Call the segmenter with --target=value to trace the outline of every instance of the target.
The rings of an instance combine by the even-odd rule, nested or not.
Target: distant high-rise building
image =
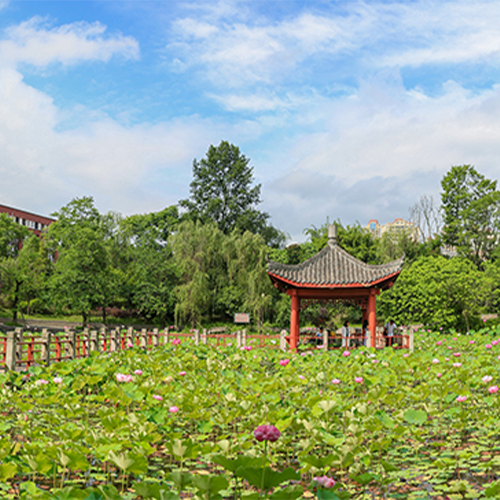
[[[400,233],[405,232],[411,235],[412,238],[416,241],[418,241],[420,237],[420,232],[418,227],[412,222],[407,221],[401,218],[397,218],[392,222],[385,224],[379,224],[378,220],[372,218],[365,227],[373,236],[379,238],[385,233]]]

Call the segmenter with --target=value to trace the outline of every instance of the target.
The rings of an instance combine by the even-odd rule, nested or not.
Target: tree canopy
[[[500,228],[500,193],[497,189],[497,181],[493,181],[486,178],[470,165],[453,166],[441,181],[442,191],[441,197],[444,216],[443,241],[447,244],[455,247],[460,254],[472,260],[476,265],[481,266],[483,261],[489,259],[498,243],[498,236]]]
[[[255,234],[261,234],[265,239],[267,243],[278,245],[284,241],[284,235],[267,222],[270,214],[260,211],[256,208],[261,202],[261,184],[253,185],[254,179],[254,173],[248,158],[240,152],[239,148],[223,140],[218,146],[210,145],[205,158],[193,161],[193,179],[190,185],[190,198],[179,201],[179,206],[185,210],[184,218],[203,223],[213,221],[224,234],[230,234],[235,228],[241,232],[249,231]]]

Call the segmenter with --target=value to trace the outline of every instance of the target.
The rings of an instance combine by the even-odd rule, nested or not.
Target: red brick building
[[[35,214],[22,210],[3,205],[0,205],[0,213],[5,213],[19,224],[27,227],[31,231],[40,237],[42,231],[52,223],[56,221],[56,219]]]

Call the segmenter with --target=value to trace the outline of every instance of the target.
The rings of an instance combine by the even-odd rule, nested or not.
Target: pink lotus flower
[[[186,375],[186,372],[184,371],[180,371],[179,373],[179,377],[180,375],[181,377]]]
[[[457,402],[465,402],[467,400],[467,396],[463,395],[462,396],[458,396],[456,399]]]
[[[482,377],[482,381],[485,383],[488,383],[492,381],[493,379],[493,377],[489,375],[486,375]]]
[[[155,394],[151,396],[153,397],[152,398],[158,401],[162,401],[163,399],[163,397],[159,395]]]
[[[176,406],[173,406],[169,407],[169,412],[172,413],[177,413],[179,410],[180,409]]]
[[[439,345],[437,346],[442,345],[442,341],[437,341],[436,345]]]
[[[458,368],[462,366],[462,364],[458,362],[454,363],[453,362],[453,366],[456,368]]]
[[[127,346],[128,348],[132,348],[133,347],[133,343],[129,342],[128,341]]]
[[[363,377],[355,377],[355,379],[354,379],[356,383],[361,383],[359,384],[363,383]]]
[[[175,345],[179,345],[181,342],[182,341],[178,338],[174,338],[172,341],[172,344]]]
[[[40,379],[35,382],[36,385],[45,385],[49,383],[47,380],[43,379]]]
[[[347,357],[349,357],[351,355],[350,351],[347,351],[347,350],[343,352],[342,355],[342,356]]]
[[[281,434],[281,433],[275,426],[271,425],[259,425],[254,431],[254,436],[256,440],[260,442],[263,441],[267,441],[274,442],[278,440]]]
[[[117,373],[116,376],[116,380],[119,382],[131,382],[133,379],[132,375]]]
[[[485,347],[487,349],[492,349],[492,345],[490,344],[486,344]]]
[[[442,377],[442,373],[437,373],[437,378],[441,378]]]
[[[453,356],[456,357],[460,357],[461,355],[461,353],[460,352],[457,352],[453,353]]]
[[[439,359],[435,358],[432,360],[433,365],[434,364],[438,364],[440,362]]]
[[[341,381],[339,379],[335,378],[331,380],[331,383],[335,385],[337,385],[341,383]]]
[[[298,378],[302,380],[306,379],[305,378],[303,375],[299,375]]]
[[[499,341],[498,340],[494,340],[490,343],[493,345],[497,345]]]
[[[409,354],[408,353],[404,353],[403,356],[405,358],[409,357]]]
[[[497,393],[499,389],[498,386],[492,386],[488,388],[489,393],[492,394]]]
[[[453,341],[457,341],[457,338],[455,337],[454,336]]]
[[[281,359],[279,362],[279,363],[281,366],[285,366],[289,364],[290,360],[288,359]]]
[[[143,373],[143,371],[139,369],[138,369],[134,371],[134,374],[137,375],[142,375]]]
[[[327,476],[324,476],[320,477],[316,477],[312,478],[318,483],[318,485],[324,488],[329,489],[333,487],[336,483],[336,481],[331,478]]]
[[[64,380],[60,377],[57,376],[53,378],[53,382],[57,384],[61,384],[63,381]]]
[[[379,360],[375,359],[372,359],[372,363],[374,364],[379,363]]]
[[[445,361],[449,361],[449,358],[445,358]]]
[[[470,345],[471,343],[471,345],[475,343],[475,341],[474,340],[470,340],[469,343]]]

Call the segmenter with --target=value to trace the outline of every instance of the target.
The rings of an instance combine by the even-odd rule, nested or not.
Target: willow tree
[[[224,260],[222,256],[222,246],[223,234],[214,222],[204,224],[200,222],[184,221],[177,227],[177,231],[170,237],[174,261],[178,270],[179,284],[176,288],[176,296],[177,300],[175,310],[176,316],[190,323],[193,328],[200,325],[203,319],[211,319],[217,295],[223,286],[225,279]]]

